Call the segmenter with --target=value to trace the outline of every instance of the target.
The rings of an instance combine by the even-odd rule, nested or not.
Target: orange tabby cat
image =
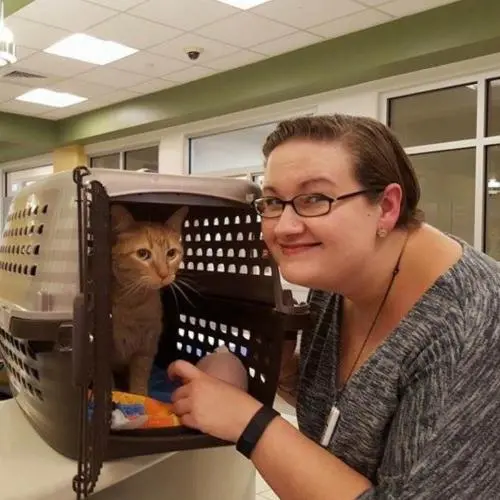
[[[136,394],[147,395],[149,377],[163,327],[163,310],[160,289],[173,283],[183,257],[183,249],[181,241],[181,229],[189,208],[185,207],[178,210],[165,223],[137,222],[127,209],[121,205],[113,205],[111,209],[113,231],[115,239],[112,251],[113,284],[112,291],[113,334],[114,346],[112,361],[114,373],[128,371],[128,391]]]

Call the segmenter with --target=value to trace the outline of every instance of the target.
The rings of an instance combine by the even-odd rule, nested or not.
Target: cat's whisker
[[[171,285],[176,288],[179,292],[192,307],[195,307],[191,300],[188,297],[184,291],[176,282],[172,282]]]
[[[183,278],[181,279],[177,279],[176,282],[179,286],[184,286],[191,291],[199,296],[203,295],[192,285],[188,283]]]
[[[176,305],[177,312],[179,315],[180,311],[179,304],[177,297],[176,291],[174,287],[170,287],[171,290],[173,295],[174,300]]]
[[[146,277],[141,276],[137,281],[130,282],[123,290],[123,294],[122,297],[126,297],[133,294],[139,290],[139,289],[144,287],[146,281]]]
[[[183,281],[181,282],[196,284],[196,280],[194,278],[187,276],[184,274],[182,274],[181,277],[177,278],[177,281]]]

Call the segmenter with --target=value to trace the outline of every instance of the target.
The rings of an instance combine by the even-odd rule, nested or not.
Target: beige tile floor
[[[257,471],[256,484],[256,495],[255,500],[279,500],[279,498],[272,490]],[[289,405],[283,400],[277,395],[274,406],[280,412],[284,418],[297,427],[297,422],[296,418],[295,409]]]

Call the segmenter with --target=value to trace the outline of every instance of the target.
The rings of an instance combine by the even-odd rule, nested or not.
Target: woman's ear
[[[400,185],[396,183],[391,183],[384,189],[379,202],[381,212],[377,229],[377,232],[380,236],[385,235],[392,231],[395,227],[399,218],[401,210],[401,204],[403,193]]]

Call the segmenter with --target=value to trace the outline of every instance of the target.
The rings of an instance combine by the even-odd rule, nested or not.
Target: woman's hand
[[[253,416],[262,405],[262,404],[243,391],[223,381],[206,374],[190,363],[179,359],[168,366],[168,375],[171,379],[180,378],[184,384],[172,394],[173,410],[180,419],[182,424],[188,427],[197,429],[205,433],[230,442],[236,442]]]

